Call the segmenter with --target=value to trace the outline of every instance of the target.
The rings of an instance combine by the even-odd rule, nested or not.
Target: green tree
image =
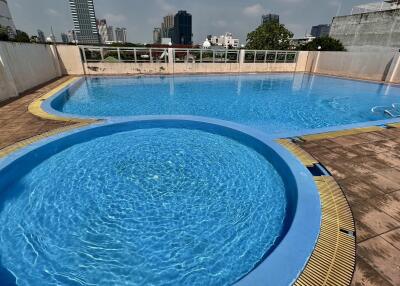
[[[6,28],[1,26],[0,27],[0,41],[8,41],[9,39],[8,32]]]
[[[252,32],[247,35],[247,42],[246,49],[269,50],[284,50],[290,48],[290,41],[294,34],[288,30],[285,26],[277,21],[272,21],[263,24],[259,26],[256,30]]]
[[[314,51],[346,51],[346,50],[343,45],[340,41],[335,39],[328,36],[325,37],[317,38],[310,42],[306,44],[299,47],[299,50]]]
[[[18,30],[17,29],[16,34],[14,41],[17,42],[30,42],[30,39],[28,34],[22,31]]]

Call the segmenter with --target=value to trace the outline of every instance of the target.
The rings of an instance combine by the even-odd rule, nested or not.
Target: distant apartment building
[[[67,34],[65,33],[61,33],[61,39],[63,43],[69,43],[69,39]]]
[[[280,16],[276,14],[264,14],[266,15],[262,15],[262,24],[263,24],[271,22],[278,22],[279,24],[280,20]]]
[[[162,37],[161,34],[161,28],[154,28],[153,33],[153,43],[156,44],[160,44],[161,42]]]
[[[73,30],[69,30],[67,33],[69,43],[75,43],[77,42],[76,37],[75,31]]]
[[[239,48],[240,41],[238,40],[240,39],[233,38],[233,37],[232,33],[226,33],[225,35],[217,36],[208,36],[208,40],[209,40],[212,46],[222,46],[225,48]]]
[[[107,37],[109,42],[115,42],[114,30],[113,26],[107,26]]]
[[[107,23],[105,19],[100,19],[102,20],[97,20],[97,25],[101,42],[103,44],[110,40],[108,38]]]
[[[69,0],[70,7],[73,20],[74,24],[74,28],[76,35],[78,43],[87,44],[99,44],[100,40],[98,28],[96,22],[95,10],[94,7],[93,0]]]
[[[41,43],[45,43],[46,41],[45,35],[43,31],[39,29],[37,31],[38,38],[38,42]]]
[[[192,15],[182,10],[174,15],[170,14],[164,17],[161,24],[161,28],[156,27],[153,31],[153,39],[154,43],[166,43],[168,40],[168,43],[178,45],[190,45],[193,43],[192,38],[193,38],[192,29]]]
[[[126,28],[115,28],[115,30],[116,42],[121,43],[126,43],[127,41],[127,32]]]
[[[330,30],[330,25],[328,24],[321,24],[319,25],[313,26],[311,30],[311,36],[317,38],[319,38],[329,36]]]
[[[188,13],[186,11],[180,10],[174,17],[174,25],[172,37],[172,43],[175,44],[186,45],[190,45],[193,43],[192,38],[193,37],[192,30],[192,15]]]
[[[14,38],[16,34],[16,28],[13,21],[8,5],[7,1],[3,0],[0,0],[0,26],[7,30],[8,35],[10,38]]]
[[[174,27],[174,15],[170,14],[171,15],[168,15],[163,18],[163,22],[161,25],[161,37],[164,38],[172,38],[172,35]]]
[[[334,17],[331,25],[330,36],[341,41],[347,50],[352,51],[363,51],[367,50],[382,51],[398,51],[400,46],[400,29],[397,27],[400,22],[400,8],[399,1],[395,0],[387,0],[383,2],[366,4],[357,6],[352,9],[352,15]]]

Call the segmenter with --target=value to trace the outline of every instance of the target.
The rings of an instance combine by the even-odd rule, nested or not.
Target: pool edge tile
[[[88,119],[84,119],[68,117],[64,117],[53,114],[48,113],[42,106],[43,102],[59,92],[64,89],[80,80],[83,77],[74,77],[70,79],[59,85],[47,93],[41,96],[28,105],[28,111],[32,114],[40,118],[50,120],[70,122],[83,123],[89,123],[96,122],[96,120]]]
[[[382,128],[378,126],[369,126],[371,127],[358,128],[343,130],[335,131],[331,132],[323,133],[308,135],[301,136],[300,138],[305,141],[313,141],[325,139],[332,139],[343,136],[354,135],[370,132],[382,130]]]
[[[325,176],[315,176],[314,180],[321,198],[322,216],[322,220],[320,232],[315,248],[303,271],[293,285],[298,286],[337,285],[350,285],[354,274],[356,258],[356,248],[355,225],[353,216],[347,200],[342,190],[333,177]],[[287,139],[280,139],[276,141],[287,149],[307,167],[311,167],[310,163],[321,164],[301,148]]]

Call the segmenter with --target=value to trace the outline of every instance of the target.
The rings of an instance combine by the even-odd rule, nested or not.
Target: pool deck
[[[327,139],[314,140],[307,142],[299,142],[299,146],[324,165],[337,181],[348,199],[356,224],[357,254],[355,272],[352,285],[368,285],[393,286],[400,285],[400,128],[391,128],[378,131]]]
[[[400,285],[400,128],[391,128],[378,131],[366,132],[360,134],[340,136],[328,139],[315,139],[297,144],[320,162],[329,170],[344,192],[350,204],[356,223],[357,253],[356,268],[352,285],[366,285],[395,286]],[[73,128],[76,123],[50,120],[40,118],[33,115],[28,111],[29,104],[71,78],[64,77],[26,93],[21,97],[0,105],[0,153],[11,146],[17,143],[39,135],[65,128]]]

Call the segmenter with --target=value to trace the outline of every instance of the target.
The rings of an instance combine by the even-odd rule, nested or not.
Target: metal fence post
[[[120,63],[121,61],[121,59],[120,48],[117,48],[118,60]]]
[[[86,49],[85,47],[82,47],[81,51],[82,49],[82,51],[84,62],[85,63],[87,63],[86,52],[85,48]]]
[[[134,62],[137,63],[137,55],[136,48],[134,48]]]
[[[149,57],[150,63],[153,63],[152,49],[150,47],[149,52]]]
[[[105,61],[104,60],[103,48],[100,48],[101,61]]]

